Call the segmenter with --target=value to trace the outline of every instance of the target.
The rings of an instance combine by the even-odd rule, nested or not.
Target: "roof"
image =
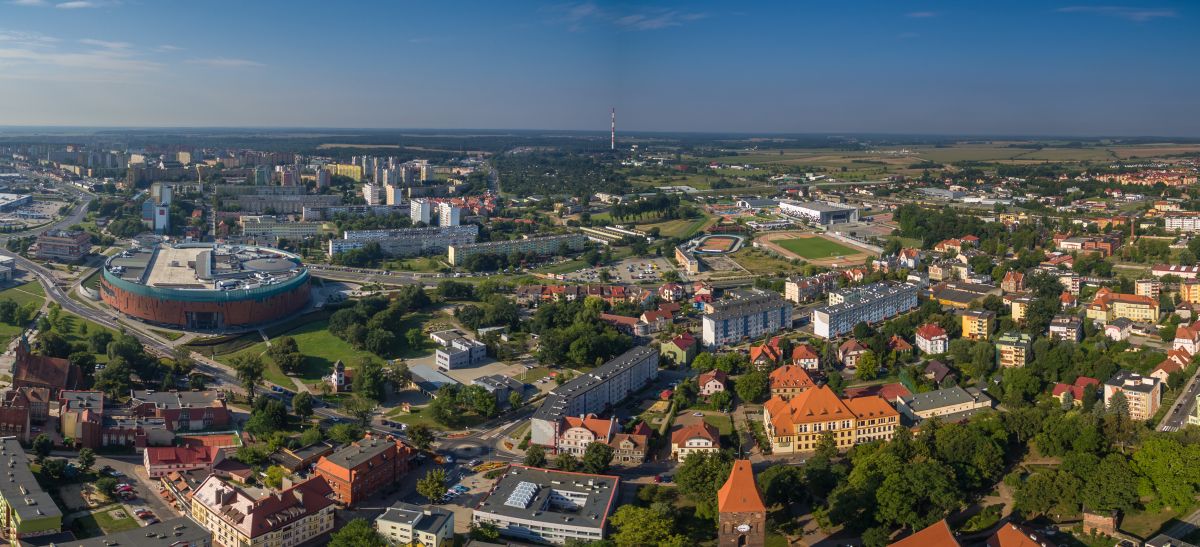
[[[223,406],[223,396],[219,391],[166,391],[144,390],[135,390],[131,392],[132,405],[148,403],[154,404],[158,408],[172,409],[205,407],[210,406]],[[219,405],[217,401],[222,401]]]
[[[15,361],[13,365],[13,385],[18,387],[26,384],[46,386],[56,389],[73,389],[78,381],[79,371],[66,359],[58,358],[33,354],[29,352],[27,341],[23,337],[17,348]]]
[[[695,345],[696,341],[695,337],[689,333],[683,333],[670,341],[678,348],[686,351]]]
[[[856,339],[852,338],[840,344],[838,351],[843,354],[856,351],[860,352],[863,351],[867,351],[867,348]]]
[[[60,547],[98,547],[117,546],[140,547],[175,547],[181,545],[209,545],[213,534],[186,517],[179,517],[142,527],[117,533],[110,533],[97,537],[80,540],[73,539],[65,540],[54,540],[53,545]],[[21,541],[20,545],[32,545],[25,541]],[[38,540],[45,538],[41,536],[29,539]]]
[[[385,510],[376,520],[403,524],[417,530],[429,533],[436,533],[443,528],[452,517],[452,513],[442,508],[433,506],[425,507],[408,503],[398,502]]]
[[[732,319],[783,308],[792,308],[792,304],[777,293],[761,292],[763,293],[754,293],[734,299],[712,302],[712,312],[704,316],[704,320],[719,320]]]
[[[698,438],[707,439],[715,445],[719,445],[719,434],[715,427],[702,420],[699,420],[672,433],[671,440],[672,444],[684,445],[689,439]]]
[[[202,447],[198,448],[186,446],[170,446],[168,447],[145,447],[145,456],[150,465],[181,465],[212,464],[220,447]]]
[[[1049,540],[1045,538],[1030,528],[1016,525],[1010,522],[1005,524],[990,537],[986,543],[988,547],[1042,547],[1043,543],[1049,544]]]
[[[916,336],[917,336],[926,340],[932,340],[939,337],[948,337],[946,331],[938,325],[934,323],[927,323],[922,325],[916,329]]]
[[[900,383],[896,382],[895,383],[879,384],[871,386],[846,388],[843,391],[845,397],[855,398],[874,395],[882,398],[888,401],[893,401],[898,397],[909,395],[911,392]]]
[[[45,518],[61,518],[62,513],[51,497],[40,486],[30,469],[27,455],[16,437],[2,437],[0,441],[0,462],[6,461],[10,465],[7,480],[0,478],[0,496],[9,501],[8,508],[22,521],[27,521]]]
[[[1145,393],[1151,393],[1160,382],[1158,379],[1150,376],[1145,376],[1126,370],[1120,370],[1111,378],[1104,385],[1124,390]]]
[[[727,383],[727,376],[725,372],[715,368],[714,370],[703,373],[698,377],[698,385],[703,386],[714,379],[724,385]]]
[[[948,388],[919,393],[901,397],[902,401],[914,411],[918,412],[978,401],[979,395],[971,393],[959,386],[953,386]]]
[[[765,513],[766,509],[762,496],[755,480],[750,460],[738,460],[734,461],[728,478],[718,491],[718,512],[723,513],[747,513],[754,512]]]
[[[1078,376],[1073,384],[1056,383],[1052,391],[1052,395],[1056,397],[1069,390],[1072,393],[1074,400],[1082,400],[1083,396],[1083,392],[1086,387],[1090,385],[1095,386],[1100,386],[1100,381],[1094,378],[1083,376]]]
[[[796,365],[789,364],[775,369],[769,375],[770,389],[789,388],[809,388],[815,386],[815,382],[804,368]]]
[[[911,350],[912,346],[905,340],[898,335],[893,335],[889,341],[889,348],[893,350],[900,351],[904,351]]]
[[[566,416],[563,418],[566,424],[566,429],[581,427],[589,431],[597,437],[606,438],[610,433],[616,429],[613,420],[597,418],[593,413],[588,415],[580,417],[570,416]]]
[[[194,492],[193,497],[232,527],[251,538],[256,538],[288,525],[331,506],[333,502],[329,497],[333,490],[323,478],[315,476],[288,489],[268,494],[264,497],[256,499],[244,490],[226,482],[216,475],[211,475]]]
[[[616,476],[561,471],[517,465],[510,465],[492,488],[491,493],[474,508],[474,515],[493,514],[506,518],[549,523],[560,526],[566,518],[573,518],[572,525],[599,530],[605,530],[608,517],[614,509],[620,478]],[[570,492],[576,508],[567,512],[562,510],[559,505],[548,503],[552,492]]]
[[[954,371],[949,366],[942,362],[937,360],[932,360],[927,362],[923,372],[933,375],[933,378],[936,383],[940,384],[946,377],[955,375]]]
[[[960,547],[960,545],[949,528],[946,520],[943,519],[905,538],[889,544],[889,547]]]
[[[820,358],[813,347],[807,344],[800,344],[793,347],[792,360],[795,361],[818,359]]]

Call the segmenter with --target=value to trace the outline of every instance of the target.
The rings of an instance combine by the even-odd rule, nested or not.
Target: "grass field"
[[[117,505],[111,505],[104,509],[96,510],[91,513],[75,519],[72,524],[72,528],[77,531],[80,537],[84,538],[95,537],[135,529],[139,527],[137,520],[124,509]],[[118,512],[123,518],[114,518],[109,512]]]
[[[295,339],[301,353],[306,356],[300,369],[295,376],[305,383],[318,383],[323,375],[328,374],[337,360],[341,360],[350,367],[355,367],[361,358],[373,356],[368,352],[355,349],[349,344],[333,335],[327,329],[329,320],[325,319],[304,325],[284,334]],[[264,361],[268,366],[264,375],[267,380],[283,386],[291,386],[292,382],[269,357],[264,356]],[[220,362],[229,363],[235,356],[263,354],[268,350],[266,343],[260,342],[235,353],[217,357]]]
[[[826,239],[818,237],[810,238],[797,238],[782,240],[778,240],[774,242],[785,249],[807,259],[818,259],[859,254],[859,251]]]
[[[441,260],[431,257],[418,257],[406,259],[385,261],[384,268],[389,270],[428,273],[437,272],[447,267]]]
[[[687,239],[716,223],[717,218],[705,214],[701,219],[679,219],[656,223],[643,224],[636,226],[640,230],[647,231],[653,228],[659,228],[661,237],[671,237],[683,239]]]
[[[39,282],[31,281],[20,285],[15,286],[0,292],[0,300],[8,299],[14,301],[19,306],[24,306],[25,304],[32,303],[40,307],[45,301],[45,293],[43,288]]]

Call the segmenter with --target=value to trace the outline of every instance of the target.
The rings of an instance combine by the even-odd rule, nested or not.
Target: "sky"
[[[861,133],[1120,136],[1200,136],[1199,3],[1165,1],[1088,4],[1079,0],[982,2],[871,0],[835,2],[708,2],[364,1],[0,0],[0,125],[540,129],[608,130],[610,108],[617,108],[618,130],[774,133]]]

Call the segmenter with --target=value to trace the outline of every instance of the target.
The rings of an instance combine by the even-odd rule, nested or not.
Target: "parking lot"
[[[607,271],[609,276],[608,283],[629,284],[656,283],[661,282],[663,272],[675,270],[675,266],[667,258],[661,257],[653,258],[630,258],[619,261],[611,266],[595,268],[596,267],[585,268],[562,275],[567,280],[588,283],[602,283],[600,271]]]

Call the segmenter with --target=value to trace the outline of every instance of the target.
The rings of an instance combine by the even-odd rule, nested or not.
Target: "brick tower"
[[[765,545],[766,523],[766,508],[756,483],[750,461],[746,460],[735,460],[730,476],[718,492],[718,546],[761,547]]]

